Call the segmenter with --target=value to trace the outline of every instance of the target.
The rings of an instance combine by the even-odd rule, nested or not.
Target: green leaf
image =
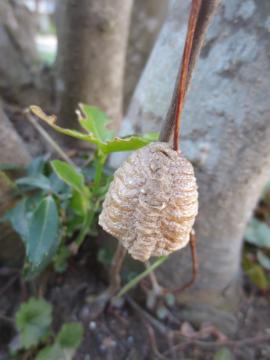
[[[64,324],[61,329],[57,336],[54,344],[43,349],[37,354],[36,360],[73,360],[76,350],[79,346],[82,340],[83,336],[83,326],[79,323],[70,323],[68,324]]]
[[[64,324],[60,330],[57,336],[56,340],[62,348],[70,348],[75,349],[79,347],[83,338],[83,327],[81,324],[77,322],[73,322],[73,323]]]
[[[48,335],[49,330],[52,320],[52,306],[43,299],[30,298],[27,302],[22,304],[16,314],[16,325],[19,332],[21,347],[27,349],[38,344],[42,339]]]
[[[80,110],[79,115],[79,123],[89,134],[93,134],[100,143],[104,143],[108,140],[112,139],[114,133],[107,128],[108,125],[111,121],[106,114],[96,107],[87,105],[82,103],[78,105]]]
[[[156,133],[149,133],[141,136],[133,135],[127,137],[121,138],[115,138],[107,142],[104,152],[108,153],[124,151],[132,151],[140,148],[156,140],[158,140],[158,134]]]
[[[247,228],[245,235],[245,239],[247,242],[260,247],[270,248],[270,227],[265,223],[256,219],[252,219],[248,225]]]
[[[29,225],[29,235],[26,240],[26,251],[27,259],[29,263],[28,276],[34,275],[42,270],[49,263],[56,251],[59,244],[59,223],[57,207],[52,196],[48,196],[43,199],[31,217]]]
[[[217,351],[214,355],[213,360],[233,360],[233,355],[229,348],[225,347],[223,347]]]
[[[46,158],[48,158],[43,156],[39,156],[35,158],[34,158],[32,162],[30,164],[27,169],[27,175],[33,177],[31,176],[36,176],[42,174],[43,174],[46,161]]]
[[[50,191],[51,189],[51,184],[49,178],[41,174],[34,176],[24,177],[17,180],[16,183],[17,185],[22,186],[27,186],[37,188],[39,188],[46,191]]]
[[[53,260],[54,269],[56,272],[63,273],[67,268],[68,264],[68,260],[71,255],[71,253],[68,247],[64,245],[58,249],[58,250]]]
[[[253,284],[254,284],[261,290],[266,290],[268,287],[268,283],[265,272],[261,266],[256,264],[253,264],[246,272],[247,275]]]
[[[47,115],[37,106],[31,106],[30,108],[31,112],[39,118],[44,121],[56,131],[63,134],[70,136],[77,139],[95,144],[103,154],[108,154],[112,152],[123,151],[130,151],[138,149],[148,144],[153,141],[158,140],[158,133],[151,133],[140,136],[133,135],[121,138],[112,138],[112,132],[106,128],[109,122],[109,120],[105,114],[97,108],[82,104],[80,104],[81,113],[79,115],[79,121],[81,125],[87,132],[87,134],[74,130],[62,128],[56,125],[56,117]]]
[[[102,264],[106,266],[107,266],[111,265],[114,253],[113,250],[108,248],[103,247],[99,249],[97,255],[97,260]]]
[[[24,199],[17,203],[17,204],[14,208],[8,211],[5,215],[3,219],[6,220],[10,221],[11,224],[13,228],[20,236],[23,241],[26,242],[28,237],[29,231],[29,221],[28,217],[26,203],[27,201],[28,200]]]
[[[36,106],[30,106],[30,111],[37,117],[45,122],[56,131],[63,134],[70,136],[77,139],[99,145],[100,143],[95,137],[93,134],[85,134],[80,132],[76,130],[72,130],[64,128],[61,127],[55,124],[56,120],[56,116],[52,115],[50,116],[46,115],[40,107]]]
[[[270,257],[269,257],[266,255],[260,250],[257,253],[257,258],[260,264],[264,269],[269,270],[270,270]]]
[[[82,194],[85,192],[84,177],[75,167],[65,162],[58,160],[53,160],[55,161],[51,161],[52,168],[60,179],[77,191]]]
[[[65,354],[61,348],[59,344],[55,343],[55,344],[48,346],[47,346],[40,351],[38,353],[35,359],[36,360],[72,360],[72,357],[65,357]]]
[[[70,205],[75,214],[81,216],[85,216],[87,212],[87,210],[89,206],[89,199],[85,198],[82,194],[74,190],[71,198]]]

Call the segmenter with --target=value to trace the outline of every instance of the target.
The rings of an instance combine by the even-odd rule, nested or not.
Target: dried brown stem
[[[192,51],[194,36],[198,17],[201,5],[202,0],[193,0],[190,13],[189,21],[187,33],[183,55],[182,60],[182,67],[180,75],[180,80],[178,90],[178,94],[176,107],[176,111],[174,124],[174,133],[173,146],[174,150],[178,151],[178,142],[179,137],[181,116],[184,105],[184,102],[187,89],[187,85],[189,77],[190,77],[189,72],[189,67]]]
[[[115,295],[115,294],[120,287],[121,283],[121,280],[120,273],[125,256],[127,251],[126,250],[121,244],[122,243],[118,242],[117,248],[113,258],[111,267],[110,272],[110,281],[109,290],[108,290],[111,296]]]
[[[193,285],[195,281],[197,276],[199,263],[198,258],[196,244],[196,235],[194,230],[192,230],[190,234],[190,241],[189,243],[191,251],[192,261],[192,277],[190,281],[184,285],[170,292],[176,293],[179,293],[185,290]]]
[[[174,137],[174,142],[178,141],[179,135],[180,121],[181,111],[182,113],[185,98],[191,78],[193,70],[199,57],[200,51],[202,47],[207,29],[216,8],[220,0],[203,0],[199,2],[195,0],[193,0],[185,46],[182,62],[180,65],[172,100],[162,129],[160,135],[160,141],[169,142],[172,137],[176,126],[177,128]],[[198,12],[198,4],[200,8]],[[196,19],[193,18],[195,14]],[[177,125],[177,120],[179,124]]]

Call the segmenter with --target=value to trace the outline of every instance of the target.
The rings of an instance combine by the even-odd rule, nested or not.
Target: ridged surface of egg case
[[[103,229],[118,239],[134,259],[145,262],[152,256],[167,255],[186,246],[198,211],[198,196],[196,180],[191,163],[179,152],[174,151],[167,143],[156,142],[134,152],[130,156],[115,173],[104,202],[102,211],[99,218],[99,223]]]

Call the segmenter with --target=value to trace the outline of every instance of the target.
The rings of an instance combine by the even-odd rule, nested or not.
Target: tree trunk
[[[118,0],[112,2],[108,0],[83,1],[69,0],[63,0],[58,12],[58,35],[59,47],[57,63],[58,71],[58,88],[60,92],[60,122],[67,127],[75,128],[75,110],[79,102],[83,102],[100,107],[104,111],[114,120],[113,127],[117,129],[122,118],[123,82],[124,67],[130,16],[133,0],[124,1]]]
[[[25,106],[32,104],[46,105],[50,102],[49,93],[52,89],[52,83],[50,75],[46,70],[42,68],[42,64],[37,52],[34,38],[35,32],[35,20],[25,6],[14,1],[9,0],[0,2],[0,51],[1,55],[0,60],[0,93],[2,98],[9,102]]]
[[[2,110],[2,106],[0,101],[0,140],[1,146],[0,163],[11,163],[21,165],[25,165],[30,162],[31,158],[13,126]],[[11,264],[16,264],[20,263],[23,255],[23,247],[18,235],[12,230],[10,225],[6,223],[0,223],[0,263]],[[0,170],[0,219],[4,215],[6,211],[12,207],[15,203],[15,199],[12,193],[12,188],[2,172]]]
[[[193,309],[197,320],[214,316],[211,306],[231,312],[239,299],[237,295],[241,270],[241,250],[245,228],[263,187],[270,175],[270,114],[269,91],[270,76],[269,65],[269,21],[270,3],[266,0],[250,1],[230,0],[222,3],[209,30],[206,42],[188,95],[183,119],[181,149],[195,165],[199,188],[199,213],[196,223],[200,264],[199,275],[195,286],[188,292],[181,295],[180,299]],[[173,90],[181,54],[179,50],[183,46],[186,26],[182,26],[181,17],[187,5],[180,8],[178,0],[172,0],[169,15],[164,26],[134,95],[128,114],[124,122],[123,131],[127,133],[159,130],[168,110]],[[159,275],[167,287],[173,288],[186,281],[191,275],[191,261],[188,248],[174,254],[162,268]]]
[[[125,69],[124,96],[124,108],[127,108],[134,90],[153,47],[157,36],[165,20],[168,8],[168,0],[157,1],[155,0],[136,0],[134,4],[132,12],[129,36],[128,42],[127,57]]]

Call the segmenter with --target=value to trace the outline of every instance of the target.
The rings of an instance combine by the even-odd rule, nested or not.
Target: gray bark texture
[[[1,101],[0,103],[0,142],[1,146],[0,159],[0,163],[12,163],[17,164],[24,165],[30,162],[31,158],[23,142],[17,133],[15,129],[12,124],[3,111]]]
[[[182,121],[182,136],[180,146],[182,151],[194,164],[199,187],[199,213],[196,223],[200,264],[199,274],[195,286],[189,291],[181,295],[180,299],[194,309],[198,306],[196,320],[202,319],[205,313],[210,313],[211,304],[223,310],[230,310],[238,303],[237,289],[239,289],[241,251],[245,228],[263,187],[270,175],[270,110],[269,93],[270,73],[269,44],[270,22],[270,4],[268,0],[228,0],[222,1],[208,32],[206,42],[199,61],[187,99]],[[187,18],[181,18],[186,11],[187,3],[172,0],[169,14],[133,97],[122,131],[124,133],[159,131],[169,107],[183,47]],[[173,254],[158,274],[166,287],[173,288],[188,280],[191,275],[191,261],[188,249]],[[121,160],[115,158],[111,161],[115,166]]]
[[[0,142],[1,146],[0,159],[0,163],[11,163],[21,165],[25,165],[30,162],[31,159],[24,144],[18,135],[15,129],[5,114],[2,108],[1,101],[0,103]],[[12,265],[20,263],[23,255],[23,247],[18,235],[12,230],[10,225],[6,223],[0,223],[0,264],[3,263]],[[2,172],[0,172],[0,217],[2,217],[8,209],[12,207],[16,201],[12,193],[10,185],[6,179]]]
[[[0,91],[1,97],[10,102],[18,104],[23,106],[27,106],[34,103],[42,105],[46,104],[48,98],[48,94],[51,89],[52,83],[49,79],[49,75],[44,71],[36,50],[34,37],[35,33],[35,20],[25,6],[14,1],[8,0],[0,2]]]
[[[133,0],[120,1],[98,0],[90,1],[62,0],[58,13],[58,36],[59,46],[57,62],[58,72],[58,89],[60,93],[60,122],[66,126],[74,128],[75,110],[79,102],[83,102],[100,107],[104,111],[113,119],[115,129],[119,128],[122,117],[123,87],[124,67],[128,35],[129,22]]]
[[[124,108],[126,109],[128,105],[141,74],[153,47],[157,36],[164,22],[167,13],[169,0],[135,0],[132,12],[129,36],[125,71],[124,92]]]

